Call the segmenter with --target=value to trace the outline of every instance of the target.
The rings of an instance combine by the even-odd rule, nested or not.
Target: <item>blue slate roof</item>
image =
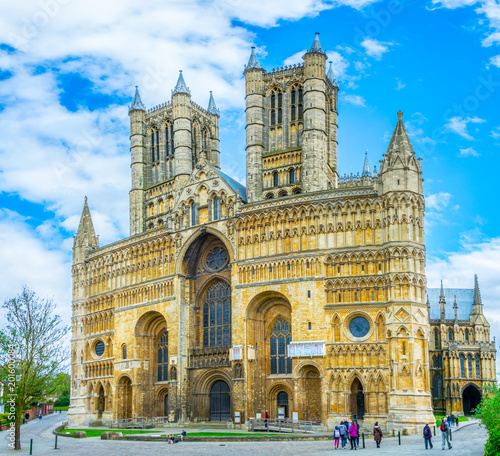
[[[225,173],[219,170],[217,170],[222,177],[231,187],[234,191],[240,195],[244,203],[248,202],[247,201],[246,194],[246,187],[241,184],[231,177]]]
[[[473,309],[474,289],[456,289],[444,288],[445,302],[446,300],[445,309],[445,319],[454,319],[454,308],[453,308],[455,297],[456,295],[457,307],[458,305],[457,314],[459,320],[469,320],[469,316]],[[441,319],[441,310],[439,301],[441,290],[440,288],[428,288],[427,293],[430,304],[430,319]]]

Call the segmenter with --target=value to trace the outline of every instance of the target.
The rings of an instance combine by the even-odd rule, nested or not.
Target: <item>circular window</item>
[[[105,349],[105,345],[104,342],[100,341],[96,343],[95,348],[95,352],[97,356],[101,357],[104,353]]]
[[[366,318],[359,316],[352,319],[349,323],[349,330],[353,336],[360,338],[366,336],[370,330],[370,324]]]
[[[217,247],[212,248],[209,252],[206,257],[206,264],[207,268],[213,271],[218,271],[222,269],[227,265],[228,259],[228,255],[226,250],[222,247],[217,246]]]

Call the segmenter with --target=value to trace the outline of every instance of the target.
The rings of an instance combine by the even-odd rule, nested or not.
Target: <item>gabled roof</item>
[[[246,194],[246,187],[241,184],[231,177],[225,173],[217,169],[218,170],[216,170],[227,183],[236,193],[240,195],[244,203],[248,202],[247,201]]]

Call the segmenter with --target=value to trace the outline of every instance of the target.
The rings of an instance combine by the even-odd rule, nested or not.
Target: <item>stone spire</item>
[[[319,38],[319,32],[316,32],[314,41],[308,53],[315,53],[326,54],[322,48]]]
[[[475,284],[474,285],[473,305],[473,309],[472,313],[475,314],[482,314],[483,312],[483,308],[481,296],[479,287],[477,274],[475,274],[474,277]]]
[[[255,46],[252,46],[251,54],[248,63],[245,67],[245,71],[251,69],[262,69],[262,67],[256,55],[255,48]]]
[[[445,320],[445,305],[446,303],[445,298],[443,285],[443,281],[441,279],[441,290],[439,300],[441,312],[441,320]]]
[[[456,299],[456,294],[454,297],[454,318],[456,322],[458,319],[458,305]]]
[[[398,111],[398,120],[389,145],[386,154],[387,158],[392,158],[393,155],[400,155],[404,159],[410,156],[414,156],[414,152],[409,139],[403,123],[403,115],[402,111]]]
[[[328,71],[327,76],[331,83],[336,87],[338,87],[338,84],[335,77],[333,69],[333,65],[332,61],[329,61],[329,67]]]
[[[210,91],[210,97],[208,107],[208,112],[215,115],[220,116],[220,112],[217,108],[212,94],[212,91]]]
[[[146,109],[142,101],[138,90],[138,86],[135,86],[135,94],[132,103],[129,108],[129,112],[135,110],[140,110],[145,111]]]
[[[172,93],[173,94],[182,93],[186,94],[191,95],[191,93],[185,82],[182,74],[182,70],[180,70],[179,75],[179,77],[176,85]]]
[[[364,167],[363,170],[362,177],[370,177],[370,169],[367,154],[367,150],[365,153]]]
[[[74,263],[83,261],[87,252],[99,248],[99,243],[98,236],[96,236],[92,220],[87,202],[87,197],[85,197],[84,207],[82,213],[80,222],[74,241],[73,251],[74,253]]]

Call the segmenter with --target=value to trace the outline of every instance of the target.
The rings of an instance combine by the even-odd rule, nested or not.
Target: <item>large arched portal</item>
[[[117,404],[118,408],[117,413],[118,419],[125,419],[132,418],[132,383],[129,377],[122,377],[118,384],[118,399]]]
[[[228,385],[225,381],[221,380],[217,380],[212,386],[210,392],[210,421],[220,421],[218,422],[229,421],[231,418],[230,395],[230,390]]]
[[[351,386],[351,405],[352,415],[357,419],[363,419],[365,412],[365,400],[364,396],[363,387],[359,379],[355,378]]]
[[[481,394],[477,386],[471,384],[464,389],[463,394],[463,411],[465,415],[471,415],[475,413],[475,410],[481,401]]]

